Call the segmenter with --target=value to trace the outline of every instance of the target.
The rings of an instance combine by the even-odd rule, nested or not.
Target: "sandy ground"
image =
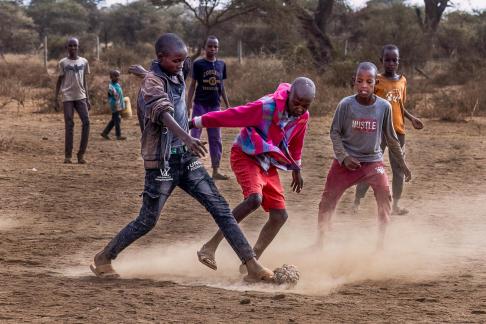
[[[125,142],[107,141],[98,136],[109,116],[93,116],[86,165],[62,164],[64,128],[62,114],[17,113],[16,107],[5,107],[0,116],[0,322],[132,323],[137,322],[301,322],[486,322],[486,152],[486,119],[478,119],[465,123],[444,123],[428,120],[423,131],[408,131],[407,157],[414,175],[413,182],[406,186],[403,202],[411,211],[410,215],[394,217],[388,233],[385,252],[375,253],[376,209],[372,193],[367,196],[358,216],[349,212],[353,195],[353,188],[344,195],[334,220],[334,229],[325,250],[317,253],[308,248],[315,237],[317,206],[332,156],[328,134],[329,118],[313,118],[306,143],[304,161],[305,189],[300,195],[287,191],[290,219],[262,260],[264,264],[272,268],[288,263],[297,265],[303,276],[294,289],[244,284],[238,272],[238,260],[225,242],[216,256],[220,268],[216,273],[197,263],[196,250],[215,229],[212,218],[193,200],[178,189],[167,205],[156,228],[125,251],[114,263],[123,278],[119,280],[102,280],[93,276],[88,268],[94,254],[122,227],[138,214],[143,183],[143,170],[139,153],[139,131],[134,118],[123,122],[123,130],[129,139]],[[239,187],[234,179],[217,183],[232,207],[242,199]],[[265,214],[258,210],[242,226],[253,243],[265,219]],[[228,152],[236,130],[224,131],[224,171],[231,174],[228,165]],[[75,145],[79,142],[80,122],[76,119]],[[289,174],[282,174],[283,184],[289,189]]]

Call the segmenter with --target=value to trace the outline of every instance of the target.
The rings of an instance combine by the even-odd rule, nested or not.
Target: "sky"
[[[486,0],[453,0],[454,7],[447,10],[457,10],[457,9],[466,11],[481,10],[486,10]],[[359,8],[364,6],[367,0],[346,0],[353,8]],[[104,3],[106,6],[110,6],[112,4],[118,3],[125,4],[133,0],[105,0]],[[407,0],[407,3],[414,5],[423,5],[423,0]]]

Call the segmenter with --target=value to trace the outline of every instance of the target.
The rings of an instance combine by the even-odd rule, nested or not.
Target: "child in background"
[[[385,45],[382,50],[380,60],[383,65],[384,73],[378,74],[374,92],[378,96],[389,101],[392,107],[393,125],[403,152],[405,144],[405,132],[404,117],[410,120],[414,129],[422,129],[423,125],[422,121],[411,114],[405,109],[407,80],[404,76],[397,73],[399,65],[399,50],[397,46],[393,45]],[[404,183],[404,174],[399,162],[389,149],[389,159],[393,175],[392,182],[392,192],[393,202],[392,213],[398,215],[404,215],[408,213],[408,209],[400,208],[398,204],[402,194]],[[369,187],[367,183],[359,183],[356,188],[354,207],[356,213],[360,204],[360,200],[364,197]],[[387,143],[383,140],[381,144],[381,148],[384,153]]]
[[[109,134],[113,127],[115,127],[116,140],[124,140],[127,138],[121,135],[121,111],[125,109],[125,105],[123,93],[121,86],[119,83],[120,71],[116,70],[110,70],[110,79],[111,81],[108,86],[108,103],[112,113],[112,118],[105,128],[101,134],[102,137],[108,140],[110,139]]]
[[[55,110],[58,111],[59,107],[58,96],[61,91],[62,97],[65,125],[65,156],[64,163],[72,163],[73,138],[74,128],[74,110],[78,113],[82,123],[82,131],[80,144],[77,159],[79,164],[84,164],[87,162],[84,157],[88,143],[90,128],[89,111],[91,107],[89,99],[87,80],[87,76],[90,72],[88,61],[85,58],[78,56],[79,42],[77,38],[72,37],[67,40],[66,48],[68,53],[67,57],[60,60],[58,64],[58,78],[56,86],[54,101],[55,105]]]
[[[303,180],[301,176],[301,159],[305,134],[309,118],[308,108],[314,99],[316,90],[313,81],[307,78],[301,77],[293,81],[292,85],[285,83],[280,84],[276,91],[258,100],[245,105],[221,111],[210,112],[194,119],[190,122],[195,128],[224,127],[243,127],[231,150],[231,166],[243,192],[244,200],[233,209],[233,214],[237,221],[241,222],[244,218],[261,206],[269,215],[269,219],[262,229],[253,249],[258,259],[276,236],[288,217],[286,209],[284,193],[280,180],[277,168],[292,171],[292,179],[291,187],[293,191],[299,193],[303,187]],[[215,251],[223,238],[223,234],[219,231],[197,252],[200,262],[216,271]],[[239,271],[245,270],[241,266]]]
[[[225,62],[216,58],[219,48],[219,40],[214,36],[209,36],[206,41],[205,48],[205,57],[194,62],[192,72],[192,81],[189,89],[188,100],[188,109],[190,112],[192,106],[192,118],[197,117],[212,111],[219,111],[221,98],[223,98],[227,109],[229,104],[224,85],[224,80],[227,78]],[[213,172],[212,177],[216,180],[228,180],[227,176],[220,173],[219,170],[222,153],[222,146],[221,131],[219,127],[207,129],[211,161]],[[196,138],[200,138],[202,131],[196,128],[191,130],[191,135]],[[194,97],[194,105],[191,104]]]
[[[335,112],[330,132],[335,158],[329,171],[319,207],[318,222],[318,236],[317,247],[323,246],[326,231],[330,228],[330,221],[339,200],[346,189],[361,182],[367,183],[373,188],[378,207],[379,235],[377,247],[382,249],[386,227],[390,219],[391,201],[390,192],[383,162],[383,153],[380,146],[383,137],[384,138],[392,154],[397,161],[405,176],[406,181],[411,180],[411,173],[404,161],[400,145],[392,125],[392,112],[390,103],[374,94],[374,90],[377,73],[377,69],[375,65],[367,61],[358,65],[355,81],[356,94],[342,99]]]

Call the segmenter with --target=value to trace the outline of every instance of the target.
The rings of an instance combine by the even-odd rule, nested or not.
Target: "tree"
[[[327,33],[327,27],[331,17],[334,4],[334,0],[319,0],[316,7],[313,11],[305,8],[296,0],[287,1],[294,14],[299,21],[303,32],[302,35],[306,38],[307,46],[310,51],[313,55],[314,65],[320,70],[324,70],[327,65],[331,62],[333,46],[331,41]]]
[[[32,0],[28,8],[28,13],[39,27],[39,33],[41,37],[47,36],[49,34],[66,35],[78,35],[87,32],[89,25],[89,19],[88,10],[76,1],[72,0],[63,0],[59,1],[53,0]]]
[[[35,29],[35,25],[32,19],[26,15],[24,10],[19,3],[13,1],[9,2],[0,2],[0,53],[9,52],[25,52],[34,49],[38,40],[38,35]]]
[[[162,7],[168,7],[176,5],[182,5],[192,13],[197,21],[202,25],[203,31],[201,35],[201,41],[195,56],[199,55],[205,40],[213,31],[215,27],[241,16],[254,12],[264,5],[267,1],[247,0],[231,0],[227,1],[215,0],[200,0],[196,1],[180,0],[150,0],[154,5]]]
[[[416,10],[416,14],[420,25],[423,31],[428,34],[433,34],[436,32],[443,14],[446,8],[450,6],[450,0],[424,0],[425,6],[425,17],[422,17],[422,11],[417,6]]]

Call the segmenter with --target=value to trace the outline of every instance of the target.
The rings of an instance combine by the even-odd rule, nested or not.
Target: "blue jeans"
[[[139,238],[146,234],[155,226],[164,205],[173,190],[178,186],[201,203],[212,216],[225,237],[243,263],[255,257],[255,253],[237,223],[226,201],[219,192],[213,181],[200,161],[189,152],[178,154],[171,154],[168,170],[150,169],[146,170],[143,197],[143,203],[138,217],[121,230],[109,243],[104,250],[105,255],[111,259],[115,259],[119,253]]]

